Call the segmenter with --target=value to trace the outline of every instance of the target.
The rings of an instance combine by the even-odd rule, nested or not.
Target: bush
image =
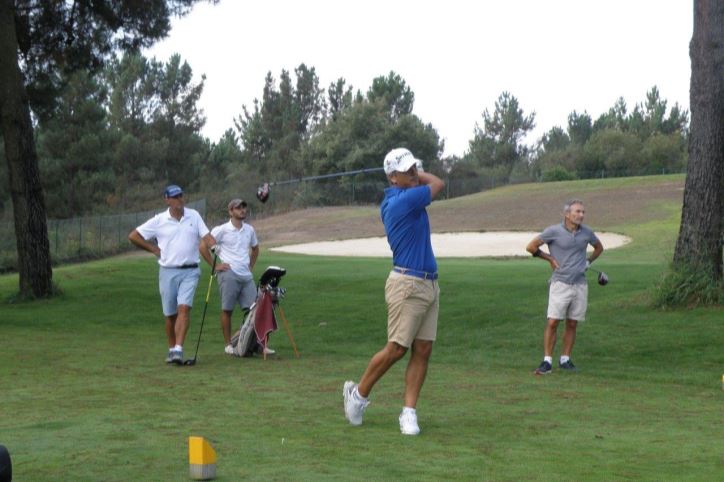
[[[573,180],[577,177],[573,173],[569,172],[565,167],[557,165],[559,166],[554,166],[543,171],[542,177],[542,181],[545,182],[566,181]]]

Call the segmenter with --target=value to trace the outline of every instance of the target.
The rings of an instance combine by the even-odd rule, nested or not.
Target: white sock
[[[406,407],[407,406],[403,407],[402,413],[405,414],[407,413],[416,414],[416,408]]]
[[[552,364],[552,356],[544,356],[544,361],[550,363],[548,364]]]
[[[569,361],[571,357],[563,355],[560,357],[560,363],[563,364]]]
[[[366,401],[367,399],[367,398],[362,396],[359,392],[357,387],[355,387],[353,394],[357,400],[362,401]]]
[[[183,351],[182,345],[176,344],[173,349],[173,350],[178,351]]]

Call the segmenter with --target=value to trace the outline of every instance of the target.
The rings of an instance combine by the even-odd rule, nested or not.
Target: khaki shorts
[[[415,339],[434,341],[436,337],[439,308],[439,286],[436,280],[425,280],[409,275],[399,273],[392,271],[387,279],[385,289],[385,295],[388,311],[388,341],[396,343],[409,349]]]
[[[562,320],[567,319],[581,321],[585,320],[587,305],[588,285],[585,283],[571,285],[560,281],[554,281],[550,283],[549,294],[549,301],[547,313],[548,319]]]

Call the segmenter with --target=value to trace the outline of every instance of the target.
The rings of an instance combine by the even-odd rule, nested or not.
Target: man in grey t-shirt
[[[549,262],[553,271],[550,281],[547,323],[544,334],[544,359],[535,371],[536,374],[549,374],[552,370],[552,353],[556,342],[558,325],[561,320],[566,319],[566,325],[559,367],[565,370],[576,370],[570,358],[575,340],[577,323],[585,319],[588,289],[585,272],[593,261],[599,257],[604,249],[602,244],[593,231],[587,226],[582,224],[585,212],[583,202],[579,200],[572,200],[565,203],[563,223],[550,226],[532,240],[526,248],[528,252]],[[589,244],[594,247],[593,254],[586,260],[586,250]],[[547,244],[550,254],[539,249],[543,244]]]

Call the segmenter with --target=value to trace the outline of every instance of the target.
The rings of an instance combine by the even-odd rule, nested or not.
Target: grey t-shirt
[[[595,245],[600,241],[588,226],[581,224],[576,232],[571,232],[566,229],[563,222],[546,228],[538,237],[548,245],[549,253],[557,260],[559,267],[552,274],[551,281],[559,281],[569,284],[576,284],[585,283],[586,250],[588,245]]]

